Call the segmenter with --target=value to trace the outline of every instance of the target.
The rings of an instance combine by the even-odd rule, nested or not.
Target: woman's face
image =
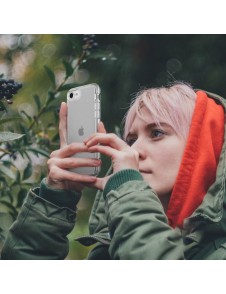
[[[162,121],[160,127],[157,126],[154,121],[151,120],[147,123],[141,119],[136,114],[136,116],[126,140],[131,147],[135,149],[139,154],[139,169],[144,179],[156,192],[162,203],[168,202],[178,173],[186,143],[185,140],[178,136],[172,128],[172,127]],[[144,108],[143,113],[146,117],[149,113]]]

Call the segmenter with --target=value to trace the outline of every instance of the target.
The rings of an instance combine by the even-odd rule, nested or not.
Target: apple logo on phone
[[[84,129],[82,125],[78,130],[78,132],[79,136],[83,136],[84,134]]]

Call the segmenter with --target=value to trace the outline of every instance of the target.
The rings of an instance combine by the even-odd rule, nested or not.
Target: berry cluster
[[[95,39],[95,34],[84,34],[83,37],[83,49],[88,52],[90,51],[88,50],[91,50],[97,47],[98,45],[98,44]]]
[[[12,102],[12,100],[11,100],[14,94],[16,94],[18,91],[22,86],[22,84],[20,83],[18,83],[11,79],[8,80],[4,79],[0,79],[0,100],[5,98],[10,105]]]

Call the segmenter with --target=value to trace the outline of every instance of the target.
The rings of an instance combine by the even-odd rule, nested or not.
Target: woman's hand
[[[79,167],[88,166],[99,166],[101,163],[101,161],[97,159],[75,158],[69,157],[76,153],[87,152],[89,148],[83,143],[75,143],[68,145],[66,140],[67,128],[67,104],[63,102],[61,105],[60,112],[59,134],[60,136],[60,149],[52,152],[49,159],[47,163],[48,169],[47,184],[53,188],[61,189],[74,190],[80,191],[84,188],[86,183],[88,184],[96,182],[96,177],[78,174],[70,171],[68,169]],[[103,131],[103,127],[100,123],[98,131]]]
[[[139,170],[139,153],[128,145],[121,139],[117,135],[109,133],[110,134],[102,133],[96,133],[84,142],[87,147],[89,152],[100,152],[100,153],[110,157],[112,161],[113,169],[113,173],[117,172],[124,169],[132,169]],[[101,179],[97,177],[97,181],[91,185],[97,188],[103,190],[109,176]]]

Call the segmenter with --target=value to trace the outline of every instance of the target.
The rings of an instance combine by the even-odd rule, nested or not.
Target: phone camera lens
[[[73,98],[73,93],[70,93],[69,97],[72,98]]]

